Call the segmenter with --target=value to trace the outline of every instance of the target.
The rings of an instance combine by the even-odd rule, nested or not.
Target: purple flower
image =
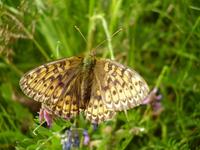
[[[65,150],[70,150],[72,146],[72,134],[71,130],[69,130],[65,131],[65,132],[62,136],[61,145],[62,143],[62,149]]]
[[[157,95],[158,91],[158,88],[155,87],[150,93],[143,101],[143,104],[149,104],[156,101],[160,101],[162,99],[162,95]]]
[[[79,135],[78,128],[71,128],[65,131],[65,133],[60,137],[62,137],[61,142],[63,150],[70,150],[72,147],[72,149],[75,148],[79,148],[80,144],[80,139]]]
[[[45,108],[41,108],[39,114],[39,119],[41,124],[44,120],[47,122],[47,126],[50,127],[51,127],[53,121],[53,117],[52,116]]]
[[[83,134],[84,138],[83,143],[85,145],[89,145],[90,139],[89,135],[86,129],[85,131],[84,129]]]
[[[153,89],[147,97],[143,100],[143,104],[150,104],[153,110],[153,115],[157,116],[158,115],[163,111],[163,106],[161,104],[162,95],[157,93],[160,93],[158,92],[158,88],[154,87],[156,88],[153,88]]]
[[[41,108],[39,112],[39,119],[40,123],[42,123],[44,119],[44,110]]]
[[[66,130],[64,134],[61,135],[61,142],[63,150],[69,150],[75,148],[79,148],[80,146],[80,133],[82,133],[83,137],[83,145],[87,146],[88,144],[89,146],[90,139],[89,135],[87,131],[88,130],[85,130],[79,128],[71,127],[70,129]],[[81,131],[83,130],[83,132],[80,132],[81,129]]]
[[[75,131],[74,135],[73,139],[74,137],[74,144],[73,142],[74,147],[79,147],[80,144],[79,135],[78,131]]]
[[[70,150],[71,148],[71,143],[67,141],[65,141],[64,143],[63,141],[62,148],[64,150]]]

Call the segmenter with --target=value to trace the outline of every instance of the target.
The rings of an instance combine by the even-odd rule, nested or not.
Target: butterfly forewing
[[[27,73],[21,78],[20,82],[20,86],[22,90],[26,95],[35,100],[46,104],[49,105],[53,105],[53,106],[61,104],[61,102],[58,103],[59,100],[60,102],[62,97],[66,101],[68,101],[68,97],[63,97],[69,87],[72,87],[74,81],[80,72],[81,71],[80,67],[82,63],[82,58],[76,57],[70,57],[72,58],[67,58],[48,63],[37,68]]]
[[[99,81],[100,81],[102,97],[104,103],[108,109],[111,109],[117,111],[126,110],[134,107],[137,106],[142,103],[143,99],[148,95],[149,89],[145,81],[144,80],[137,72],[114,61],[106,59],[101,59],[96,62],[96,64],[95,71],[94,71]]]

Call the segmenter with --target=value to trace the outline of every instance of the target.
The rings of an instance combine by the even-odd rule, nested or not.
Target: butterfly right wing
[[[148,94],[149,90],[148,86],[142,77],[135,71],[123,65],[111,60],[107,59],[101,59],[96,61],[96,64],[94,72],[96,72],[100,86],[104,104],[105,104],[107,108],[115,111],[119,111],[126,110],[132,108],[141,104],[143,100]]]

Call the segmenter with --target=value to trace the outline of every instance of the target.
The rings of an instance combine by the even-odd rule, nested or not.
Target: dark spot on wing
[[[116,95],[116,91],[114,89],[113,94],[114,95]]]

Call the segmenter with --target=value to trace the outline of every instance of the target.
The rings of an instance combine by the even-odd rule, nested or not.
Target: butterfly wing
[[[94,71],[98,79],[100,86],[101,84],[100,90],[102,94],[102,97],[103,101],[107,108],[112,110],[119,111],[126,110],[132,108],[141,104],[143,100],[148,94],[149,90],[148,86],[143,78],[135,71],[123,65],[111,60],[107,59],[101,59],[96,61],[96,65]]]
[[[82,81],[82,75],[80,71],[71,81],[67,86],[68,87],[64,89],[62,94],[59,98],[59,99],[55,105],[52,105],[51,110],[52,110],[54,114],[63,118],[70,118],[77,115],[81,111],[85,109],[87,105],[83,100],[81,97],[81,88],[80,84]]]
[[[102,98],[102,94],[100,90],[100,86],[101,86],[98,81],[96,74],[95,74],[93,79],[91,91],[91,96],[89,102],[85,111],[86,119],[92,122],[93,123],[97,123],[97,124],[103,121],[105,121],[113,118],[115,114],[115,112],[111,110],[107,109],[106,105],[104,103]]]
[[[79,84],[83,81],[82,80],[80,72],[79,72],[71,81],[65,90],[63,90],[62,94],[59,98],[55,104],[49,103],[42,103],[42,108],[44,108],[48,113],[56,115],[63,118],[68,119],[75,116],[85,109],[87,105],[82,99],[81,96],[81,88]]]
[[[79,57],[73,57],[69,58],[66,58],[52,62],[46,64],[36,68],[31,71],[27,73],[21,78],[20,82],[20,86],[22,90],[28,97],[32,98],[37,101],[41,102],[53,112],[57,115],[64,117],[67,117],[79,111],[79,107],[83,107],[84,103],[83,102],[79,102],[77,97],[79,96],[80,90],[78,85],[80,78],[79,78],[81,71],[80,67],[81,67],[83,59]]]

